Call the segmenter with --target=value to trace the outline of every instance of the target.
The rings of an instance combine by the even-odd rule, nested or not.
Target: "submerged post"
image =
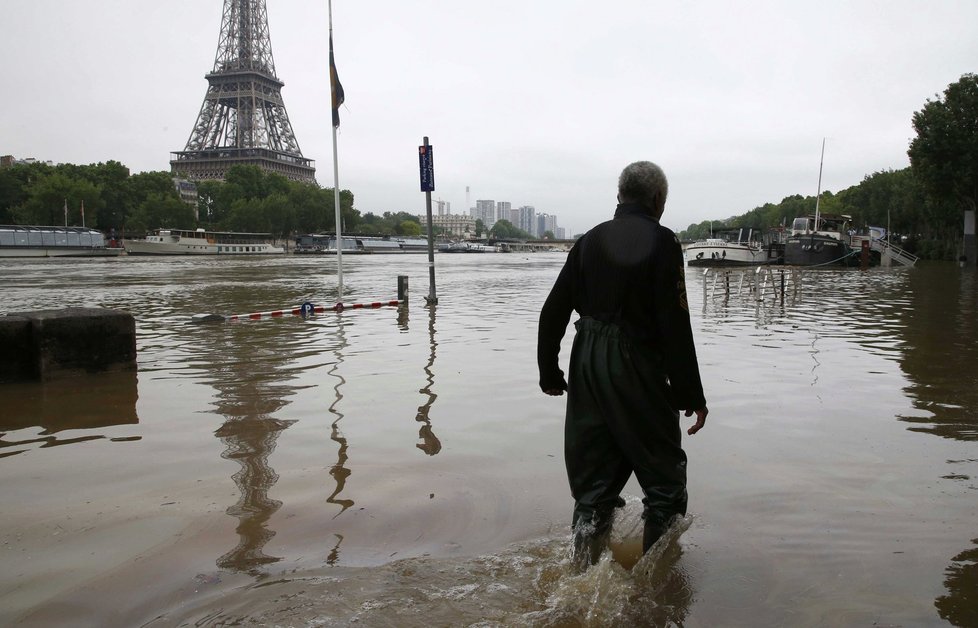
[[[976,210],[969,210],[964,212],[963,251],[963,267],[972,268],[978,267],[978,242],[976,242]]]
[[[397,278],[397,297],[398,301],[406,302],[408,300],[409,288],[409,278],[405,275],[399,275]]]
[[[435,278],[433,235],[431,200],[431,193],[434,189],[433,158],[433,147],[429,144],[429,140],[426,135],[423,139],[423,145],[419,147],[419,157],[421,189],[426,195],[427,232],[428,244],[429,286],[429,294],[426,298],[427,304],[437,304],[438,300],[436,295]]]

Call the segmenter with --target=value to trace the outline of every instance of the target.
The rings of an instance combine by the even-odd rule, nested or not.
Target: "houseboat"
[[[117,256],[123,253],[123,248],[115,245],[114,239],[107,241],[103,233],[93,229],[82,227],[0,225],[0,257],[10,258],[29,257],[108,257]]]
[[[271,244],[272,236],[267,233],[249,233],[209,231],[202,229],[190,230],[160,229],[142,239],[124,240],[124,247],[129,255],[257,255],[284,254],[284,248]]]
[[[688,267],[714,267],[763,265],[777,260],[773,258],[769,255],[769,250],[760,239],[761,230],[749,228],[719,230],[711,236],[688,245],[685,250]]]
[[[855,251],[850,245],[850,230],[851,216],[817,213],[795,218],[785,242],[784,263],[789,265],[813,267],[848,266],[858,262],[854,255]]]

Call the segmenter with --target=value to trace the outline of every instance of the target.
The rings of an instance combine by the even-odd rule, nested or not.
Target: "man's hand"
[[[547,389],[543,391],[546,394],[552,396],[561,396],[565,393],[562,389],[552,388],[551,389]]]
[[[704,427],[708,413],[708,408],[705,406],[700,409],[692,410],[687,409],[684,416],[689,417],[695,413],[696,417],[696,423],[688,429],[687,434],[692,435],[698,432],[702,428]]]

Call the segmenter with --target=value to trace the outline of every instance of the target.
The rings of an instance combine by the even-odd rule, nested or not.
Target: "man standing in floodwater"
[[[686,455],[681,446],[680,409],[697,420],[687,433],[693,435],[703,427],[708,414],[694,347],[684,279],[684,262],[681,245],[673,232],[659,223],[665,204],[668,186],[663,170],[653,163],[642,161],[629,164],[621,173],[618,186],[618,205],[613,218],[589,230],[573,247],[541,311],[538,334],[538,361],[541,390],[551,396],[568,391],[565,428],[565,461],[575,505],[573,515],[575,562],[583,567],[595,563],[610,537],[614,509],[630,474],[634,472],[644,493],[643,553],[657,541],[675,518],[687,513]],[[572,311],[580,314],[570,359],[568,383],[558,365],[559,347]]]

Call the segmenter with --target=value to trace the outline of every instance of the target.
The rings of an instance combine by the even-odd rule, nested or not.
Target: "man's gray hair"
[[[668,191],[668,182],[662,169],[657,165],[649,161],[638,161],[626,166],[621,173],[618,184],[619,199],[623,202],[636,202],[644,205],[654,212],[658,212],[664,204]],[[658,205],[655,201],[658,196]]]

